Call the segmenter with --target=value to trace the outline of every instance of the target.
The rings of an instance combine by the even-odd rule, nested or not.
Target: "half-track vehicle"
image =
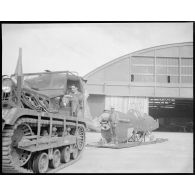
[[[53,72],[48,71],[39,73],[22,74],[21,71],[21,55],[20,55],[16,72],[10,76],[2,76],[2,169],[3,173],[48,173],[55,172],[60,169],[70,165],[78,160],[82,153],[85,146],[85,136],[86,124],[84,118],[84,104],[82,100],[79,105],[79,113],[74,114],[72,108],[72,102],[71,95],[69,95],[70,86],[75,85],[82,96],[85,92],[84,85],[85,81],[75,73],[67,71]]]

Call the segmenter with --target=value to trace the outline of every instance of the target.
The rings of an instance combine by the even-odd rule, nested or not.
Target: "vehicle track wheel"
[[[22,139],[23,137],[32,135],[33,134],[31,129],[29,125],[22,122],[23,121],[18,121],[14,128],[14,133],[11,139],[11,152],[12,160],[16,165],[21,167],[27,163],[31,156],[31,152],[18,148],[18,144]]]
[[[80,126],[79,126],[76,132],[77,142],[77,146],[79,150],[82,150],[85,145],[85,131],[84,127]]]
[[[54,159],[50,160],[49,165],[49,167],[53,168],[57,168],[60,164],[61,156],[60,150],[59,149],[55,149],[53,153],[53,158]]]
[[[73,152],[71,154],[71,159],[76,159],[78,156],[79,150],[78,152],[78,147],[76,146],[73,147]]]
[[[61,161],[62,163],[66,163],[70,161],[70,148],[71,147],[67,146],[63,148],[61,152]]]
[[[41,153],[36,156],[35,157],[33,163],[33,171],[36,173],[46,173],[46,172],[48,168],[49,163],[49,159],[47,153]]]

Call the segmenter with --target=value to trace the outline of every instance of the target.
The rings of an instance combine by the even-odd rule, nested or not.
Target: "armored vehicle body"
[[[23,74],[20,72],[21,68],[21,64],[18,64],[18,69],[14,75],[2,77],[2,161],[2,168],[3,172],[14,173],[43,173],[54,172],[61,168],[65,167],[77,161],[82,153],[85,146],[85,134],[86,124],[84,120],[84,105],[83,101],[84,87],[84,80],[76,74],[68,71],[58,72],[47,72],[28,74]],[[73,95],[70,91],[70,86],[75,86],[78,90],[80,97],[77,107],[78,107],[76,114],[73,110]]]

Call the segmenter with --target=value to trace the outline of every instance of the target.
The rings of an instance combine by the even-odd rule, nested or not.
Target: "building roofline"
[[[165,44],[151,47],[140,50],[134,51],[136,52],[129,53],[114,59],[115,60],[112,60],[96,68],[85,75],[84,78],[87,79],[87,77],[88,77],[101,70],[113,64],[113,63],[121,60],[131,56],[133,55],[137,55],[143,52],[147,52],[151,51],[155,49],[155,50],[164,48],[175,47],[180,46],[193,45],[193,42],[180,42],[182,43],[177,43]]]

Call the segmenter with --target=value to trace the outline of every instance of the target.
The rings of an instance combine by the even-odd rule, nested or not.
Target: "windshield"
[[[66,80],[66,73],[60,73],[54,74],[56,73],[53,73],[49,74],[42,74],[24,75],[23,78],[23,86],[31,89],[40,91],[45,90],[50,90],[63,89],[65,88]],[[15,76],[13,76],[12,79],[15,80],[16,80]]]

